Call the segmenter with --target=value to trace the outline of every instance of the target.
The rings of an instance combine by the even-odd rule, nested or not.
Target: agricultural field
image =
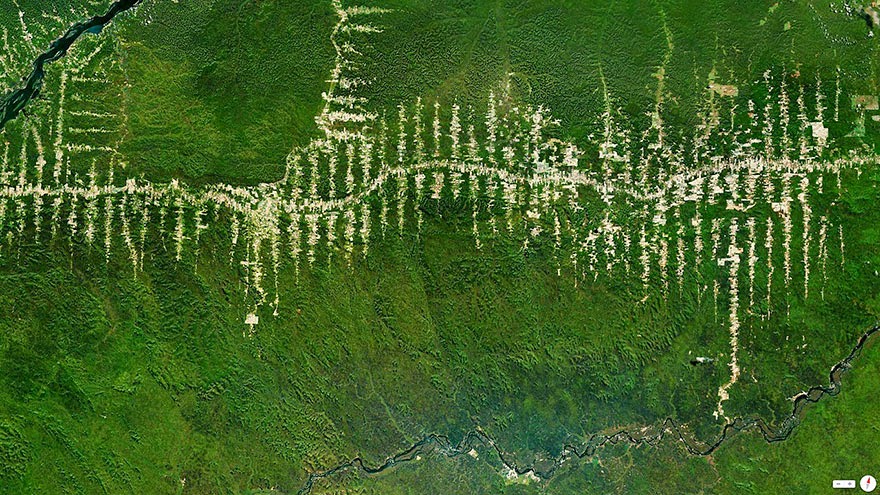
[[[866,2],[613,1],[349,0],[102,0],[9,0],[0,7],[0,122],[0,493],[302,493],[826,493],[833,479],[878,475],[877,418],[869,405],[878,388],[880,296],[880,106],[879,7]]]

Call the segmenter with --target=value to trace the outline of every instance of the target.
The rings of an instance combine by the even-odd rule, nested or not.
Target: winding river
[[[736,432],[757,429],[767,443],[785,441],[799,423],[807,405],[820,401],[824,396],[836,396],[840,391],[842,375],[849,370],[867,342],[880,332],[879,324],[865,332],[847,357],[835,365],[830,371],[829,384],[812,387],[795,398],[791,413],[777,428],[773,427],[760,418],[737,418],[724,425],[718,437],[710,443],[705,443],[684,432],[679,423],[671,417],[639,433],[622,430],[609,435],[594,434],[580,445],[565,445],[548,469],[516,466],[488,433],[478,426],[466,433],[458,443],[454,443],[448,436],[436,433],[425,436],[407,448],[387,458],[382,464],[371,466],[358,456],[327,470],[311,473],[297,493],[303,495],[310,493],[315,483],[353,469],[372,475],[379,474],[397,465],[413,461],[425,454],[438,454],[445,457],[465,456],[474,447],[488,448],[495,452],[505,466],[519,476],[531,473],[545,480],[554,476],[566,461],[592,456],[605,446],[623,443],[656,445],[668,435],[679,439],[690,454],[702,456],[711,454]],[[118,15],[139,5],[144,0],[116,0],[105,13],[74,24],[60,37],[51,43],[48,50],[37,57],[23,87],[7,93],[0,101],[0,130],[8,122],[18,116],[31,100],[39,96],[45,75],[45,66],[63,57],[69,49],[83,33],[100,30]]]
[[[110,6],[106,13],[92,17],[87,20],[78,22],[69,27],[65,33],[50,44],[49,49],[38,56],[33,63],[32,70],[26,79],[24,87],[14,90],[10,93],[5,94],[0,102],[0,130],[4,127],[6,123],[18,116],[31,100],[39,96],[45,75],[45,66],[63,57],[76,40],[84,33],[101,29],[108,24],[119,14],[129,10],[140,4],[143,0],[118,0]]]
[[[861,336],[848,356],[831,368],[828,385],[815,386],[795,397],[791,413],[783,420],[778,428],[774,428],[760,418],[736,418],[724,425],[718,437],[710,443],[704,443],[685,433],[677,421],[669,416],[658,425],[649,428],[643,433],[634,434],[624,429],[609,435],[594,434],[579,446],[565,445],[550,467],[543,470],[533,467],[516,466],[490,435],[478,426],[467,432],[456,445],[448,436],[435,433],[429,434],[405,449],[388,458],[380,465],[370,466],[359,456],[325,471],[311,473],[298,492],[299,495],[308,495],[317,481],[330,478],[352,469],[358,470],[368,475],[377,475],[397,465],[413,461],[427,454],[436,454],[450,458],[466,455],[471,449],[479,447],[492,449],[507,469],[519,475],[533,474],[544,480],[552,478],[566,461],[592,456],[604,446],[624,443],[639,445],[645,444],[655,446],[668,435],[681,441],[691,455],[704,456],[712,454],[728,439],[738,432],[757,429],[767,443],[781,442],[789,437],[800,422],[805,409],[809,404],[816,403],[826,396],[835,396],[841,392],[841,376],[852,367],[852,363],[859,355],[866,344],[880,333],[880,324],[869,329]]]

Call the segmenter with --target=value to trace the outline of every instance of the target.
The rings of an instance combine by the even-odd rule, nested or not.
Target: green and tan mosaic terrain
[[[1,129],[0,157],[0,493],[707,493],[826,493],[833,478],[858,477],[876,468],[879,421],[868,406],[878,386],[875,337],[860,341],[880,317],[880,104],[876,6],[849,2],[549,2],[385,0],[363,5],[344,1],[145,0],[101,29],[81,35],[66,55],[47,66],[41,93]],[[73,24],[108,10],[110,1],[11,0],[0,7],[0,82],[7,94],[23,85],[34,60]],[[852,354],[844,373],[828,373]]]

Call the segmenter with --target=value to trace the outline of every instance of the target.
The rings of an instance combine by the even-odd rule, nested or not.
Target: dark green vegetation
[[[140,14],[155,17],[155,21],[146,26],[133,22],[120,32],[123,75],[130,85],[124,99],[131,117],[129,135],[121,149],[137,170],[159,180],[177,176],[196,181],[258,182],[279,179],[283,173],[286,156],[294,145],[303,145],[314,133],[314,117],[320,110],[322,92],[333,64],[334,53],[329,37],[336,19],[329,2],[317,0],[290,2],[246,2],[225,0],[186,2],[153,2]]]
[[[574,283],[572,274],[557,276],[548,241],[536,242],[528,252],[503,235],[477,252],[462,205],[447,196],[422,204],[426,224],[420,236],[376,238],[369,256],[350,271],[341,261],[303,271],[296,283],[292,265],[280,271],[284,290],[277,319],[265,310],[253,336],[243,324],[242,268],[229,264],[228,238],[214,232],[180,263],[162,238],[149,239],[145,271],[134,276],[124,253],[107,263],[99,247],[41,233],[35,243],[4,239],[0,286],[0,493],[238,493],[298,490],[309,471],[324,470],[359,454],[372,466],[433,431],[456,438],[480,424],[519,465],[539,464],[594,432],[651,425],[673,416],[706,442],[717,436],[721,420],[714,420],[717,387],[729,378],[727,322],[710,301],[662,294],[658,284],[641,305],[641,280],[633,278]],[[397,104],[434,96],[476,106],[509,78],[516,101],[545,105],[563,122],[559,134],[574,139],[588,151],[584,161],[598,168],[596,141],[605,105],[603,78],[621,120],[634,130],[646,130],[669,40],[673,46],[664,70],[663,113],[673,147],[692,135],[712,67],[724,83],[740,85],[739,105],[766,97],[757,81],[767,69],[800,79],[811,96],[820,76],[827,107],[833,108],[837,67],[842,71],[839,120],[826,119],[837,154],[876,147],[879,124],[866,115],[863,138],[843,137],[859,126],[860,110],[849,105],[851,94],[878,94],[876,42],[867,39],[864,22],[819,4],[782,3],[776,8],[733,2],[567,2],[443,2],[387,2],[394,11],[380,18],[385,31],[369,38],[370,109],[394,115]],[[90,145],[119,148],[113,160],[152,180],[249,183],[280,179],[289,149],[319,135],[314,123],[334,60],[330,34],[337,19],[329,2],[152,1],[107,33],[120,41],[84,67],[84,77],[98,71],[109,83],[69,82],[67,125],[93,125],[75,110],[114,114]],[[550,481],[546,491],[561,493],[779,492],[794,485],[805,493],[823,493],[830,479],[869,471],[878,420],[867,406],[878,384],[876,344],[844,379],[844,393],[811,409],[791,440],[771,447],[751,434],[735,438],[710,459],[686,456],[673,441],[656,448],[610,448]],[[874,167],[844,173],[841,198],[830,184],[822,199],[847,231],[847,263],[829,268],[824,299],[776,298],[773,315],[791,305],[791,318],[742,317],[740,365],[744,373],[724,408],[729,416],[759,416],[774,424],[790,411],[790,395],[826,380],[829,367],[847,354],[860,334],[880,317],[878,181],[880,172]],[[427,459],[369,480],[340,478],[315,490],[330,493],[348,486],[369,493],[529,493],[538,489],[506,484],[490,451],[479,458]],[[28,120],[7,125],[5,138],[16,157]],[[691,367],[692,352],[717,358],[714,366]],[[47,99],[57,101],[60,75],[49,73]],[[89,172],[91,154],[70,166],[82,176]],[[37,104],[32,113],[51,122],[56,114]],[[83,40],[77,55],[95,49],[97,37]],[[703,276],[729,284],[720,268]]]
[[[789,440],[769,445],[757,436],[744,434],[732,439],[715,455],[708,457],[688,457],[676,442],[668,442],[659,448],[614,447],[600,453],[592,461],[570,466],[564,474],[545,484],[519,484],[506,482],[497,475],[501,464],[490,452],[480,451],[477,459],[464,455],[455,459],[430,457],[391,469],[379,477],[364,477],[351,474],[337,478],[339,484],[354,493],[413,494],[441,491],[452,494],[491,493],[517,494],[628,493],[708,493],[729,494],[796,493],[801,494],[828,493],[832,479],[857,479],[876,470],[876,413],[870,405],[876,392],[876,374],[880,369],[880,351],[876,344],[865,349],[857,362],[858,373],[845,375],[842,396],[814,405]],[[336,493],[340,485],[317,484],[314,493]]]
[[[104,0],[63,0],[48,2],[41,0],[18,0],[3,3],[0,7],[0,25],[3,29],[3,56],[0,62],[3,70],[0,79],[3,85],[2,92],[4,96],[13,90],[23,86],[24,79],[29,74],[38,55],[49,48],[50,43],[61,36],[75,22],[83,21],[92,16],[104,13],[112,2]],[[26,26],[26,31],[21,29],[22,24]],[[26,14],[20,17],[20,13]]]
[[[0,114],[0,127],[5,127],[6,123],[18,116],[30,101],[39,97],[45,75],[46,65],[54,62],[63,57],[83,34],[100,34],[104,28],[118,15],[136,7],[140,0],[120,0],[113,3],[107,11],[71,25],[61,36],[51,41],[49,48],[37,56],[33,63],[31,72],[24,80],[23,86],[5,94],[2,99],[2,114]],[[31,36],[26,27],[22,27],[26,40]],[[20,23],[24,26],[24,17],[20,13]],[[5,39],[9,40],[7,31]]]
[[[648,113],[654,106],[658,72],[671,42],[670,58],[665,65],[663,118],[673,127],[672,140],[691,135],[711,71],[715,69],[719,82],[747,87],[759,81],[766,69],[798,71],[811,85],[817,73],[833,94],[834,73],[840,66],[844,94],[876,92],[878,72],[877,44],[867,39],[864,22],[831,9],[828,3],[781,2],[769,9],[767,3],[711,1],[637,2],[479,2],[432,2],[428,0],[393,0],[382,4],[396,10],[384,17],[388,28],[371,51],[378,66],[373,101],[384,108],[419,95],[436,95],[476,105],[500,81],[509,80],[522,100],[546,105],[562,122],[567,135],[576,136],[583,145],[589,135],[602,133],[598,116],[604,108],[603,77],[614,102],[634,129],[646,129],[650,124]],[[841,120],[851,125],[856,115],[848,108],[842,109]],[[832,127],[840,137],[851,130]]]

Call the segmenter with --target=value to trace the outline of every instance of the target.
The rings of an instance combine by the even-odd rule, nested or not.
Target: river
[[[52,42],[47,50],[38,56],[33,63],[32,70],[26,79],[24,87],[12,91],[4,95],[0,104],[0,130],[4,127],[6,123],[18,116],[31,100],[39,96],[43,83],[46,65],[62,58],[73,44],[83,33],[94,32],[110,23],[119,14],[129,10],[140,4],[143,0],[118,0],[112,4],[105,14],[92,17],[87,20],[78,22],[69,27],[63,35]]]

